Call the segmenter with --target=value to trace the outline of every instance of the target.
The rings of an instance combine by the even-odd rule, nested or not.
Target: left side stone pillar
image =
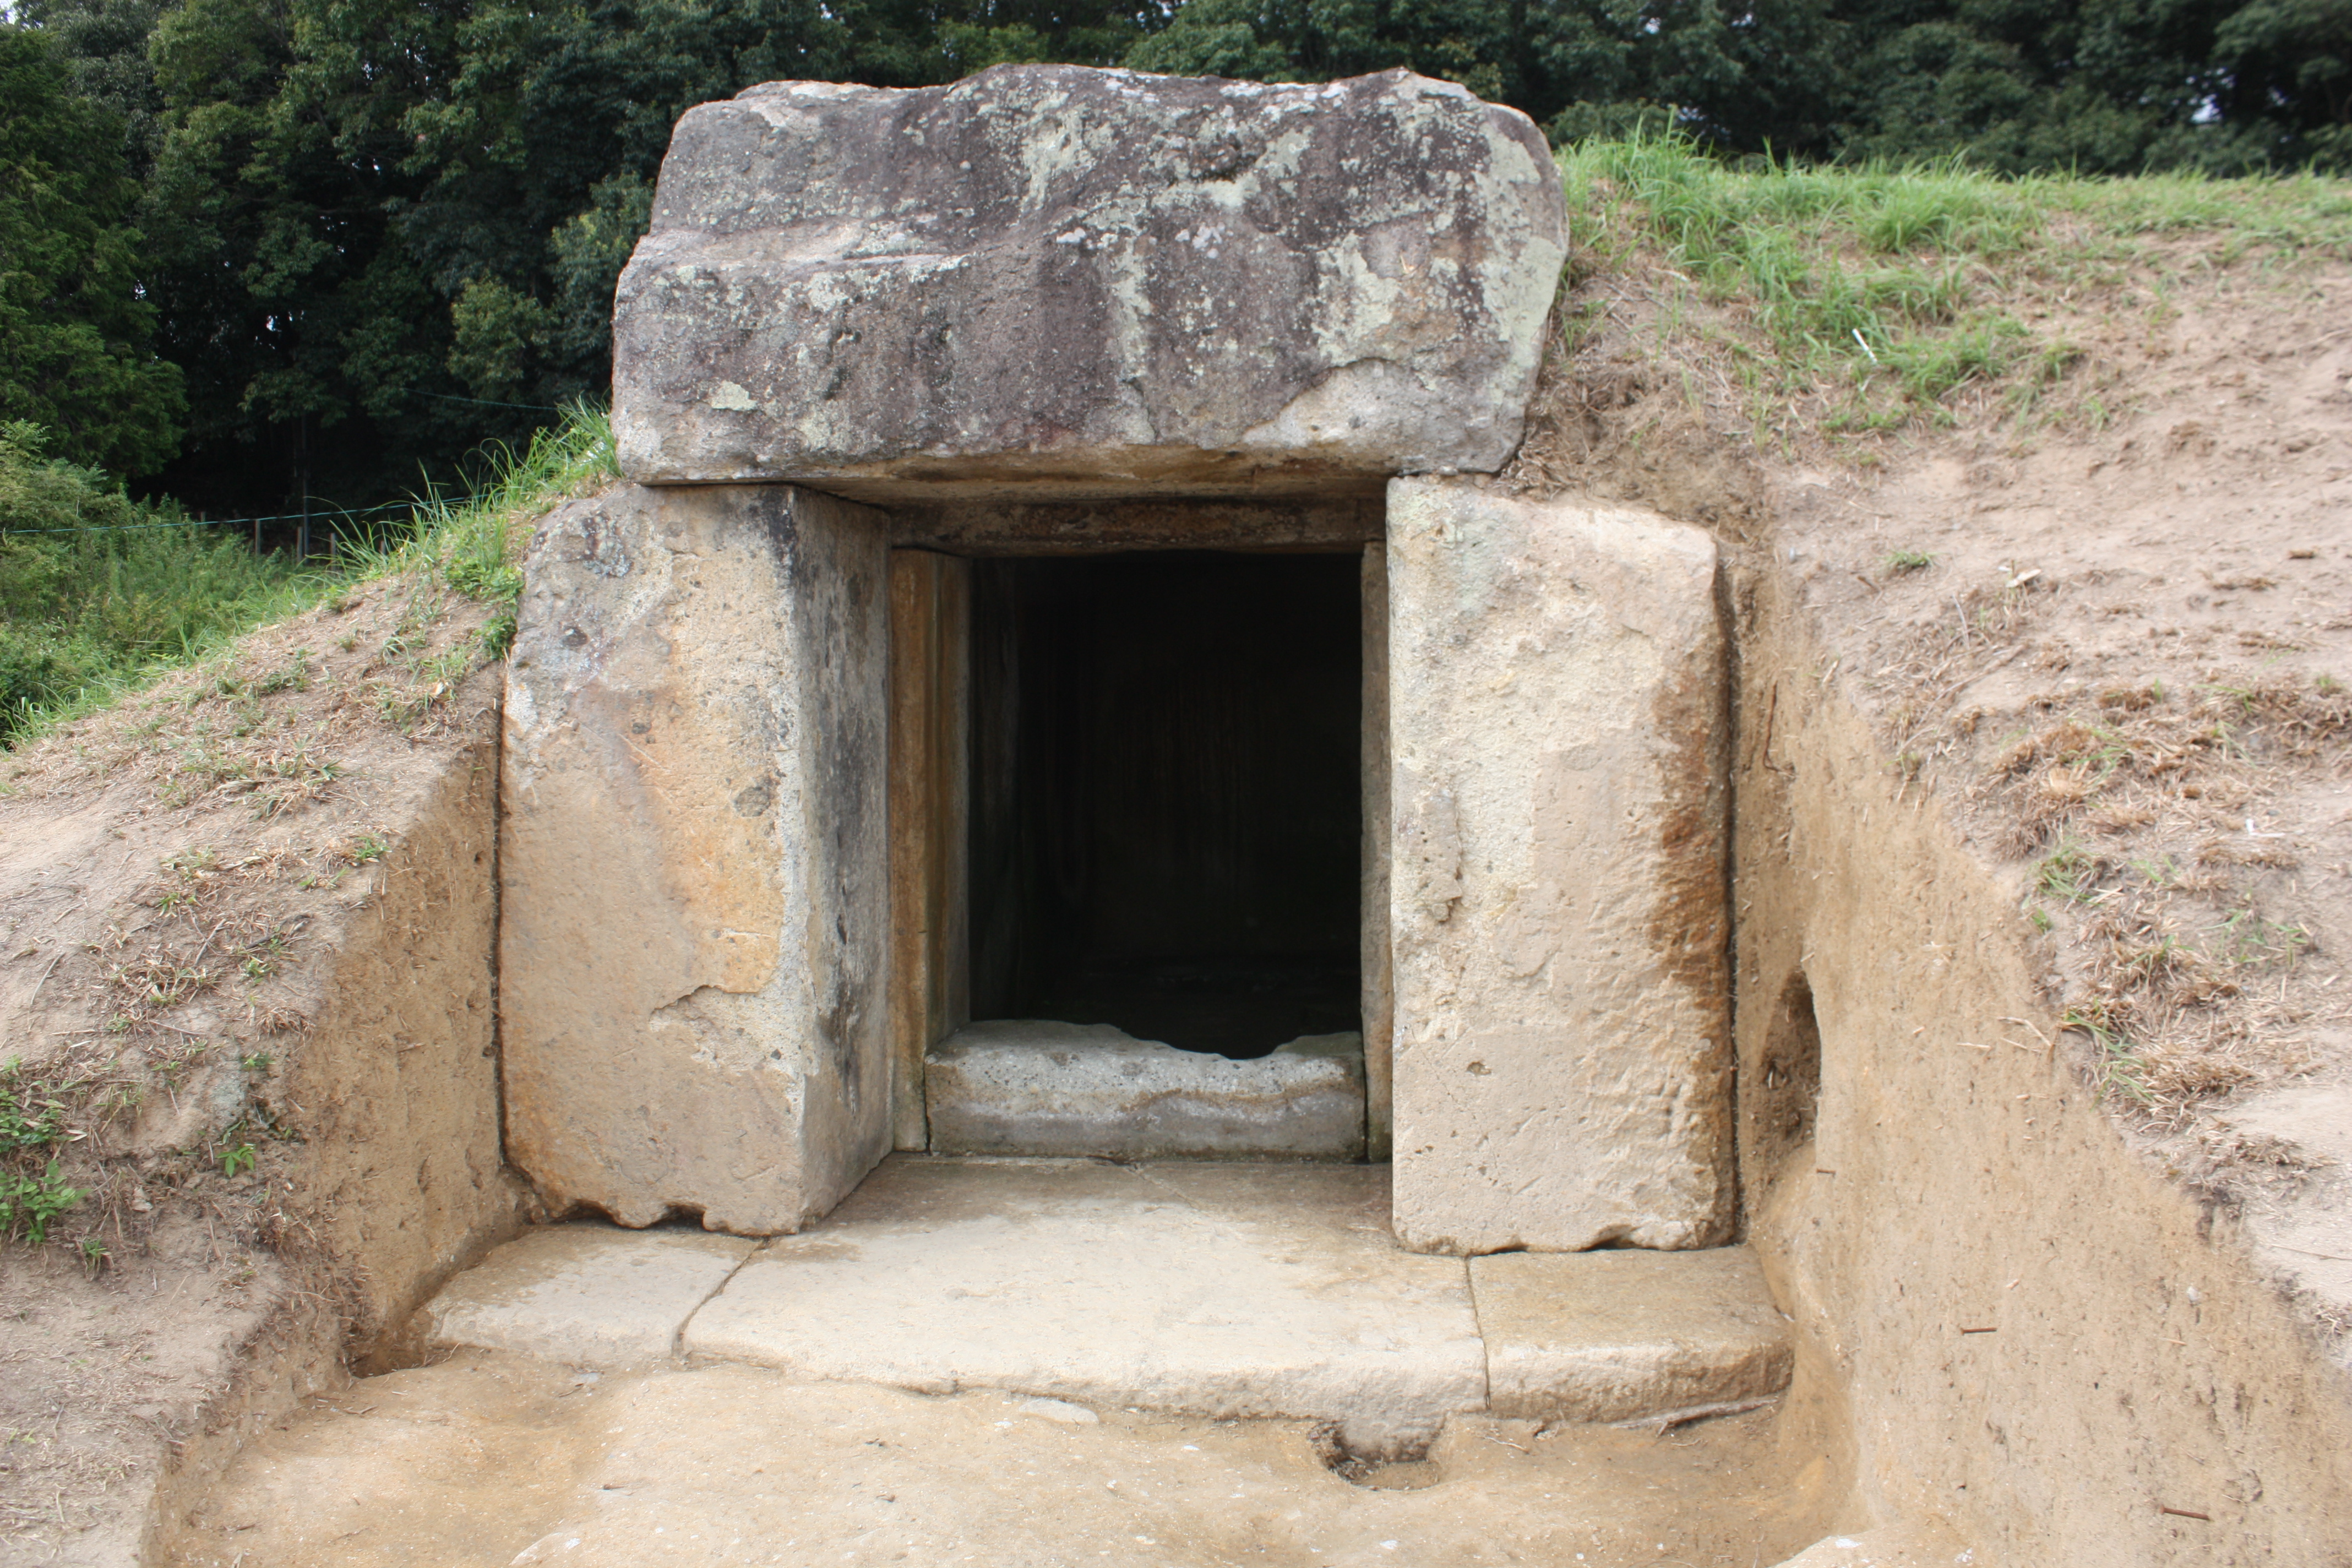
[[[788,1233],[834,1206],[891,1146],[887,980],[887,547],[880,513],[786,485],[657,489],[628,485],[556,510],[539,525],[507,681],[499,985],[508,1155],[559,1209],[584,1202],[633,1226],[676,1210],[699,1211],[706,1227],[744,1234]]]

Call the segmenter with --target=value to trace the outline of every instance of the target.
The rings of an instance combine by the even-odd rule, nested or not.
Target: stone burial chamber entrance
[[[773,83],[685,116],[616,303],[614,425],[628,483],[552,515],[535,538],[506,699],[500,1009],[509,1152],[559,1213],[589,1206],[633,1226],[682,1213],[739,1235],[789,1233],[828,1213],[890,1152],[1387,1161],[1395,1235],[1423,1252],[1710,1247],[1728,1237],[1734,1207],[1724,939],[1724,658],[1708,536],[1651,513],[1525,496],[1493,480],[1517,447],[1566,244],[1559,184],[1541,137],[1521,115],[1403,71],[1306,88],[1024,66],[917,91]]]
[[[970,573],[971,640],[960,698],[967,707],[966,942],[944,961],[970,968],[953,983],[971,1015],[919,1065],[928,1148],[943,1152],[1360,1158],[1367,1142],[1361,1016],[1363,692],[1361,554],[1193,551],[987,559]]]
[[[1261,1058],[1288,1041],[1358,1029],[1360,995],[1360,570],[1349,556],[1192,552],[991,562],[975,583],[973,886],[974,1017],[1101,1019],[1138,1037],[1235,1059]]]

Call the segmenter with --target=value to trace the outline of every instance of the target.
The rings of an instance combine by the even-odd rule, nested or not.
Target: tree
[[[40,32],[0,23],[0,420],[29,420],[48,428],[60,458],[135,472],[153,471],[176,447],[184,403],[179,370],[151,353],[155,311],[138,286],[139,232],[126,222],[140,195],[124,166],[122,122],[98,102],[73,93],[67,66]]]
[[[684,109],[769,79],[812,78],[907,86],[950,79],[1002,58],[1114,58],[1143,28],[1142,11],[1039,0],[189,0],[159,22],[151,48],[164,112],[149,200],[165,349],[191,368],[195,415],[190,458],[165,478],[179,494],[210,505],[262,505],[254,472],[268,473],[276,502],[291,504],[303,489],[345,500],[372,500],[439,476],[484,437],[520,437],[554,405],[608,385],[613,286],[650,215],[652,187],[675,121]],[[133,0],[42,0],[42,4],[129,5]]]
[[[2013,174],[2057,168],[2116,174],[2184,166],[2219,174],[2244,174],[2315,162],[2324,168],[2352,171],[2352,0],[1850,0],[1851,34],[1862,43],[1840,141],[1842,155],[1901,161],[1961,155],[1979,166]]]

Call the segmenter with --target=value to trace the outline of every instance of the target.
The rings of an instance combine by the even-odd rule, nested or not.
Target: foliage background
[[[446,481],[485,438],[518,439],[608,380],[610,292],[646,215],[668,129],[682,109],[766,79],[802,77],[903,86],[941,82],[1003,61],[1058,60],[1262,79],[1321,79],[1401,66],[1454,79],[1532,114],[1559,142],[1672,125],[1721,158],[1900,163],[1957,160],[1999,174],[2352,170],[2352,0],[1759,0],[1742,9],[1713,0],[24,0],[0,32],[0,415],[45,426],[51,457],[109,468],[214,515],[288,512],[309,497],[357,507]]]
[[[100,701],[157,666],[184,662],[248,628],[297,608],[309,584],[283,552],[256,553],[244,533],[196,527],[174,506],[137,502],[101,472],[44,454],[45,432],[27,420],[0,424],[0,746],[7,745],[60,710]]]

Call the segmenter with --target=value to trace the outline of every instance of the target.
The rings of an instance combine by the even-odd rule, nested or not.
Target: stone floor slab
[[[1486,1357],[1490,1407],[1497,1415],[1591,1421],[1625,1420],[1729,1404],[1778,1393],[1790,1382],[1791,1353],[1786,1321],[1774,1306],[1753,1252],[1744,1247],[1675,1253],[1618,1249],[1566,1254],[1514,1253],[1473,1258],[1469,1267]]]
[[[454,1278],[426,1308],[430,1344],[471,1346],[530,1354],[576,1366],[613,1368],[649,1364],[671,1356],[685,1321],[760,1244],[754,1240],[670,1227],[629,1232],[599,1224],[566,1224],[532,1230],[492,1251],[480,1265]]]
[[[769,1244],[694,1316],[681,1342],[689,1354],[765,1364],[806,1378],[877,1383],[937,1394],[988,1386],[1097,1405],[1234,1417],[1278,1416],[1339,1420],[1351,1447],[1394,1452],[1433,1432],[1446,1415],[1485,1405],[1485,1362],[1462,1260],[1403,1253],[1387,1230],[1387,1171],[1375,1167],[1206,1163],[1119,1167],[1087,1162],[956,1161],[895,1156],[822,1226]]]

